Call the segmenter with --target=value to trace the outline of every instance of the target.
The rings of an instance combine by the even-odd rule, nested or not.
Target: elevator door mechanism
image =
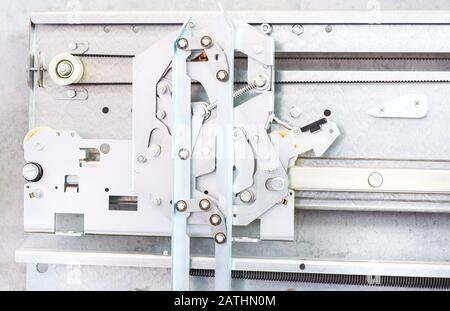
[[[81,38],[62,50],[34,54],[34,62],[41,65],[31,75],[31,86],[35,95],[45,94],[58,102],[54,115],[78,107],[88,119],[92,108],[106,116],[114,113],[108,94],[91,94],[90,86],[115,85],[130,87],[131,111],[132,122],[130,139],[83,136],[83,129],[39,123],[28,132],[24,140],[25,165],[22,173],[27,182],[24,187],[25,230],[31,232],[52,232],[68,234],[98,234],[172,236],[172,284],[174,289],[189,289],[190,259],[190,238],[207,238],[214,244],[216,289],[230,289],[232,265],[232,244],[260,240],[295,241],[295,209],[299,205],[314,205],[353,202],[357,194],[363,194],[362,200],[377,200],[374,195],[411,195],[444,196],[450,193],[450,175],[447,170],[437,167],[401,168],[390,165],[399,159],[412,160],[398,144],[408,145],[413,140],[395,142],[397,136],[406,137],[401,128],[433,126],[437,102],[425,88],[404,88],[399,92],[390,90],[367,99],[364,90],[370,86],[428,84],[449,82],[445,71],[399,71],[400,66],[422,66],[426,58],[431,64],[442,61],[430,56],[383,56],[360,52],[349,57],[330,53],[313,55],[297,52],[288,43],[285,54],[277,48],[276,31],[284,25],[252,25],[220,15],[189,19],[181,26],[171,27],[145,48],[127,55],[101,55],[95,43]],[[81,232],[58,230],[58,219],[62,214],[83,217]],[[309,28],[296,23],[289,32],[291,41],[309,33]],[[351,93],[360,104],[353,106],[345,102],[347,88],[359,85],[360,91]],[[240,228],[258,224],[257,235],[249,237],[239,235]],[[91,96],[104,96],[103,107],[89,106]],[[379,133],[390,133],[392,137],[384,137],[386,148],[376,148]],[[319,85],[312,93],[302,93],[296,86]],[[363,67],[376,63],[383,64],[387,71],[368,70]],[[433,163],[435,158],[424,150],[420,161]],[[90,126],[94,132],[103,125],[95,122]],[[347,164],[356,159],[361,161],[355,166]],[[354,71],[354,63],[363,68]],[[325,91],[329,84],[338,86]],[[391,147],[392,154],[382,154]]]

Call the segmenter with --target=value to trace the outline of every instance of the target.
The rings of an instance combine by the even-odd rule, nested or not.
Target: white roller
[[[50,62],[48,70],[51,78],[56,84],[61,85],[68,85],[76,83],[80,81],[84,73],[84,69],[82,61],[79,58],[68,53],[64,53],[56,55]]]

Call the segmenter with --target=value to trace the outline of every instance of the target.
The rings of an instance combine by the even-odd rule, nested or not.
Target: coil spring
[[[368,286],[398,287],[411,288],[436,289],[450,289],[450,278],[420,277],[392,276],[375,276],[359,275],[337,274],[298,273],[292,272],[247,271],[232,271],[232,279],[239,279],[260,280],[269,281],[279,281],[290,282],[309,283],[330,284],[345,285]],[[199,277],[214,277],[214,270],[200,269],[191,269],[189,275]]]
[[[233,95],[234,98],[237,98],[251,91],[252,90],[257,88],[257,84],[256,82],[252,82],[248,84],[248,85],[241,88],[235,91]]]

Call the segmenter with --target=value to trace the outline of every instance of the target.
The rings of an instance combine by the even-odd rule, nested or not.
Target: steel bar
[[[432,262],[372,261],[346,261],[291,258],[244,258],[234,257],[233,262],[233,270],[240,271],[258,271],[312,273],[334,274],[365,275],[406,276],[425,277],[450,277],[450,264],[446,262]],[[166,256],[133,252],[123,252],[119,253],[113,252],[68,251],[37,249],[20,249],[15,252],[15,260],[19,263],[42,263],[60,265],[118,266],[127,267],[170,268],[172,259],[170,255]],[[214,257],[191,256],[191,269],[214,269]]]

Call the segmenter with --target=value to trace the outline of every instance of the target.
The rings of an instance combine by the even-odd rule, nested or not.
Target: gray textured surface
[[[74,9],[85,10],[172,10],[195,9],[217,9],[216,1],[187,1],[183,2],[174,0],[156,1],[120,1],[116,0],[90,1],[37,1],[27,0],[21,1],[5,0],[0,2],[0,52],[3,58],[0,68],[3,76],[0,82],[0,134],[1,168],[0,183],[0,290],[25,290],[25,266],[14,263],[14,250],[24,246],[55,248],[99,249],[112,250],[117,249],[156,252],[161,252],[169,246],[167,239],[157,239],[133,237],[59,237],[51,235],[23,234],[22,181],[20,171],[23,164],[22,155],[22,139],[27,130],[27,116],[28,94],[24,69],[27,61],[28,41],[28,19],[31,11],[58,11]],[[281,243],[277,247],[291,248],[293,255],[317,257],[365,258],[400,259],[411,254],[410,259],[419,259],[448,260],[449,256],[448,249],[442,247],[449,245],[448,237],[438,235],[450,225],[450,215],[402,214],[364,214],[325,212],[320,213],[306,212],[297,220],[301,222],[300,243],[295,247]],[[446,0],[437,0],[408,2],[390,1],[361,1],[355,0],[343,2],[334,0],[322,1],[261,1],[223,1],[225,9],[359,9],[378,7],[382,9],[450,9],[450,3]],[[266,247],[249,245],[236,250],[239,255],[245,248],[248,252],[265,253]],[[313,226],[325,228],[320,236],[311,236],[314,232],[307,229]],[[421,235],[409,240],[409,237],[420,228],[424,229]],[[195,241],[196,250],[200,245],[210,242],[202,241]],[[381,250],[370,246],[374,244],[387,246]],[[361,228],[371,227],[362,234]],[[348,244],[343,243],[344,236]]]

